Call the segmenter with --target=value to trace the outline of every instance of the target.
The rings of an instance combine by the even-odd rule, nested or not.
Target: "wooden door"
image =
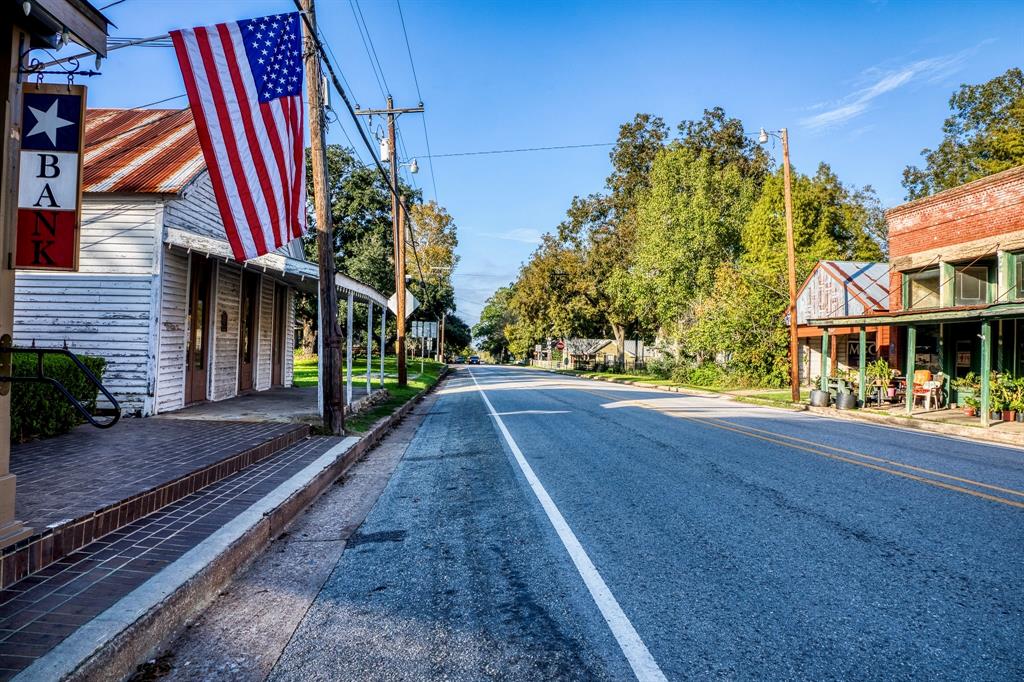
[[[272,386],[279,386],[283,385],[284,364],[286,349],[287,297],[287,288],[279,284],[275,288],[274,313],[274,326],[272,346]]]
[[[211,264],[204,256],[192,255],[190,265],[190,280],[187,317],[185,400],[186,404],[207,400],[207,387],[209,356],[210,325],[212,316],[211,310],[212,272]]]
[[[239,364],[239,377],[238,388],[239,392],[247,391],[253,389],[256,364],[260,277],[257,273],[243,272],[240,323]]]

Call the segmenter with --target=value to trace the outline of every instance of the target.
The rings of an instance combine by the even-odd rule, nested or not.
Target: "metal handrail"
[[[91,425],[98,428],[110,428],[120,420],[121,412],[119,404],[112,394],[104,387],[98,377],[71,351],[65,348],[43,348],[31,347],[27,348],[10,346],[0,349],[4,353],[33,353],[37,356],[36,371],[35,376],[0,376],[0,382],[47,383],[61,392],[68,401],[84,418]],[[47,354],[63,355],[69,358],[97,388],[112,405],[110,412],[110,420],[105,422],[96,420],[94,415],[72,395],[68,389],[55,378],[45,376],[43,369],[43,357]],[[109,411],[103,410],[104,414]]]

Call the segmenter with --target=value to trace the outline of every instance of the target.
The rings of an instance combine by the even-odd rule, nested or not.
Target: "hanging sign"
[[[23,87],[22,120],[15,268],[23,269],[76,271],[78,267],[83,144],[86,103],[86,87],[76,85],[36,84],[27,83]]]

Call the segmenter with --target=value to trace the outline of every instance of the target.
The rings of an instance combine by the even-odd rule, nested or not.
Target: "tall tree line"
[[[617,143],[610,154],[611,172],[601,192],[572,199],[564,221],[547,234],[511,284],[498,290],[487,302],[475,333],[483,348],[502,350],[522,358],[547,338],[600,336],[614,339],[621,357],[625,339],[638,337],[661,347],[667,355],[660,369],[692,383],[737,383],[782,386],[787,380],[786,308],[788,303],[782,171],[739,122],[718,106],[669,130],[662,118],[642,113],[620,127]],[[924,167],[908,166],[903,173],[908,200],[918,198],[1024,163],[1024,73],[1014,67],[985,84],[961,86],[950,99],[951,116],[943,124],[943,139],[935,149],[923,149]],[[887,228],[881,206],[872,188],[848,186],[823,162],[809,172],[794,168],[792,192],[798,281],[803,281],[819,259],[879,261],[887,256]]]

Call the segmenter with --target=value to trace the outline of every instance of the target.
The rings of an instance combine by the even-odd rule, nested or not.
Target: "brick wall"
[[[903,306],[902,297],[902,273],[892,270],[890,274],[889,305],[889,311],[895,311],[901,310]]]
[[[1024,235],[1024,166],[1005,171],[932,196],[902,205],[887,212],[890,254],[895,259],[924,251],[1016,233],[1017,241]],[[899,289],[894,282],[890,291],[891,309],[898,309]]]

